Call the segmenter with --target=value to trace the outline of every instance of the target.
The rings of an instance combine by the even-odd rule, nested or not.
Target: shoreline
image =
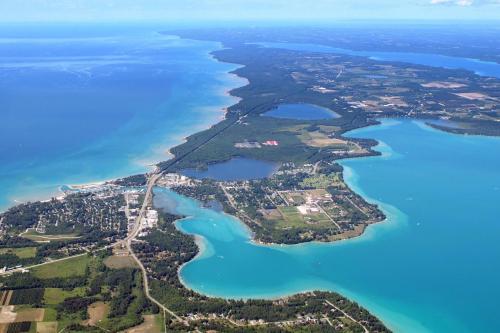
[[[368,307],[367,303],[373,305],[373,302],[348,290],[341,286],[337,286],[330,283],[320,283],[313,287],[302,288],[280,292],[246,295],[223,295],[202,291],[189,284],[182,276],[182,270],[188,265],[204,258],[210,245],[209,241],[205,237],[189,232],[185,232],[183,228],[178,226],[177,223],[181,224],[195,216],[191,216],[176,221],[176,226],[178,230],[195,238],[199,251],[194,258],[182,264],[177,271],[177,277],[184,288],[207,297],[214,298],[220,298],[228,300],[256,300],[260,299],[267,300],[279,300],[286,299],[295,295],[304,294],[315,291],[326,291],[338,293],[349,300],[357,303],[379,319],[389,328],[396,331],[397,327],[392,320],[387,321],[381,313],[389,313],[411,324],[410,326],[420,328],[415,332],[427,332],[420,323],[404,315],[376,305]],[[368,241],[373,239],[374,233],[386,231],[395,227],[406,225],[406,215],[393,206],[389,205],[367,197],[372,202],[376,202],[384,213],[386,217],[381,223],[375,223],[368,225],[360,236],[346,239],[326,242],[313,241],[295,244],[268,244],[260,243],[254,240],[252,229],[238,218],[232,215],[222,212],[221,213],[231,218],[231,223],[236,222],[246,233],[249,238],[249,242],[254,246],[264,246],[278,251],[287,249],[314,246],[321,246],[325,247],[340,246],[351,242]],[[192,198],[186,197],[186,198],[197,202],[197,200]],[[356,186],[349,184],[355,190]],[[175,195],[179,195],[175,191]]]
[[[170,142],[163,146],[161,145],[157,146],[153,143],[149,148],[153,151],[158,151],[154,155],[162,154],[165,156],[154,156],[158,159],[144,161],[144,163],[139,163],[142,171],[126,173],[111,177],[97,178],[93,178],[88,181],[74,182],[71,184],[57,184],[53,186],[42,185],[48,189],[44,193],[34,194],[31,192],[26,195],[15,195],[15,197],[7,198],[8,200],[4,208],[0,206],[0,214],[3,213],[16,206],[35,201],[45,201],[64,196],[64,192],[60,188],[64,186],[73,187],[79,189],[83,189],[97,185],[100,185],[141,173],[148,173],[154,171],[159,163],[175,156],[171,153],[171,149],[187,141],[189,136],[208,129],[224,120],[226,116],[228,108],[238,103],[242,98],[232,95],[231,91],[249,84],[248,80],[234,73],[242,65],[228,63],[220,61],[212,54],[224,48],[221,43],[216,43],[220,48],[208,50],[205,54],[209,60],[235,66],[233,68],[219,72],[227,74],[227,79],[221,80],[220,84],[225,86],[221,89],[215,89],[214,94],[218,96],[229,97],[236,100],[233,103],[231,100],[229,105],[225,104],[217,105],[216,107],[210,106],[206,107],[213,111],[214,116],[196,126],[192,126],[184,133],[180,133],[170,138]],[[182,39],[179,35],[174,37]],[[183,39],[190,40],[188,37]],[[237,82],[241,80],[245,82]]]

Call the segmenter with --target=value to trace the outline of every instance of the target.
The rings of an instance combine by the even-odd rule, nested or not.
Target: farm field
[[[38,322],[36,325],[36,333],[57,333],[57,326],[58,328],[57,322]]]
[[[161,320],[161,316],[159,315],[144,315],[143,318],[144,318],[144,322],[140,325],[127,330],[123,333],[161,333],[161,324],[162,326]]]
[[[36,267],[32,269],[32,273],[37,277],[42,279],[57,278],[64,278],[76,276],[81,276],[85,275],[85,271],[88,266],[90,262],[90,258],[86,255],[82,255],[77,257],[44,265]]]
[[[154,315],[153,311],[143,292],[142,276],[136,268],[110,268],[105,265],[105,261],[117,266],[117,256],[112,255],[112,250],[99,251],[96,255],[84,255],[39,266],[26,273],[19,273],[1,278],[2,288],[0,295],[0,333],[17,332],[42,333],[97,331],[118,332],[140,325],[143,315]],[[155,332],[155,320],[147,317],[143,332]],[[130,265],[129,257],[118,261],[120,265]]]
[[[6,248],[0,249],[0,255],[5,254],[12,254],[17,256],[18,258],[23,259],[28,258],[32,258],[36,256],[36,247],[22,247],[20,248]]]
[[[135,261],[132,256],[124,255],[114,255],[109,257],[104,260],[104,264],[109,268],[115,269],[130,268],[134,268],[138,267],[136,262]]]
[[[50,304],[54,305],[63,302],[65,298],[80,296],[85,296],[85,288],[81,287],[78,287],[70,290],[66,290],[61,288],[46,288],[44,292],[43,299],[45,304]]]

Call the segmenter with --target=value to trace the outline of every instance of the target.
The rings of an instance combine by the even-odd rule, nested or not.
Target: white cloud
[[[466,7],[466,6],[470,6],[474,4],[474,0],[431,0],[430,4],[437,5],[443,4],[450,5],[456,5]]]
[[[474,6],[489,5],[500,5],[500,0],[430,0],[430,4],[435,5],[452,5],[464,7]]]

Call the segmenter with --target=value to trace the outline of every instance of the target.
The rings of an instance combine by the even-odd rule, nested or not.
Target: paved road
[[[144,200],[133,228],[129,233],[129,235],[121,242],[125,244],[130,254],[134,259],[137,263],[142,272],[143,279],[144,291],[146,296],[151,302],[155,304],[165,312],[169,313],[172,316],[183,323],[187,324],[187,322],[177,315],[172,311],[165,306],[150,295],[149,284],[147,273],[146,269],[142,263],[136,255],[133,250],[132,244],[132,240],[136,238],[139,233],[141,229],[141,224],[145,214],[146,210],[152,203],[153,189],[157,181],[162,175],[158,173],[155,173],[150,176],[147,183],[147,187],[145,195]]]
[[[369,331],[363,324],[356,320],[351,316],[344,311],[339,308],[329,301],[327,300],[324,301],[335,309],[341,312],[344,316],[348,318],[354,322],[358,324],[363,328],[364,332],[365,333],[370,333]]]

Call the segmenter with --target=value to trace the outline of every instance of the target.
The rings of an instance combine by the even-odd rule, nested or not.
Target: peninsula
[[[123,331],[132,327],[137,332],[172,332],[201,331],[239,332],[389,332],[383,323],[359,305],[334,292],[314,291],[274,300],[228,300],[204,296],[188,289],[179,281],[178,268],[195,257],[198,251],[194,237],[181,233],[173,223],[183,217],[155,208],[152,198],[154,186],[163,186],[208,205],[217,204],[227,213],[236,216],[252,230],[255,240],[264,243],[293,244],[312,241],[331,242],[360,235],[368,225],[385,220],[383,212],[351,190],[344,181],[341,167],[335,160],[376,155],[374,140],[348,138],[342,135],[350,130],[376,124],[379,117],[408,117],[431,120],[433,126],[450,132],[493,135],[500,135],[498,102],[500,98],[500,80],[476,75],[462,70],[440,69],[389,62],[380,63],[363,57],[265,48],[245,43],[225,42],[227,48],[213,54],[221,61],[242,64],[234,73],[249,80],[249,84],[230,92],[241,100],[228,108],[225,119],[208,129],[188,137],[185,143],[171,149],[174,157],[158,164],[153,173],[128,177],[85,189],[68,189],[64,198],[19,205],[0,215],[0,266],[5,267],[2,272],[0,301],[6,310],[0,314],[1,328],[25,333],[34,327],[77,332]],[[203,170],[235,158],[244,158],[274,163],[278,169],[267,178],[235,180],[188,177],[183,174],[188,169]],[[317,106],[335,113],[336,117],[276,117],[271,113],[282,105]],[[197,37],[196,33],[176,32],[185,37]],[[208,33],[198,38],[217,39]]]

